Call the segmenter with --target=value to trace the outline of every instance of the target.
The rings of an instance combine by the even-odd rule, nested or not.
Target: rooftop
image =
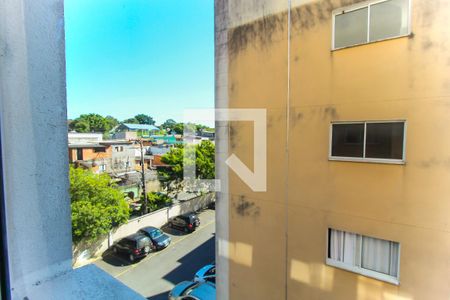
[[[68,147],[71,148],[105,148],[105,145],[100,144],[96,143],[69,143]]]
[[[131,130],[159,130],[159,128],[153,125],[141,124],[140,124],[123,123],[121,124]]]
[[[120,139],[114,140],[114,139],[112,140],[104,140],[100,142],[100,144],[105,145],[110,145],[127,144],[132,144],[132,142],[127,140],[118,140]]]

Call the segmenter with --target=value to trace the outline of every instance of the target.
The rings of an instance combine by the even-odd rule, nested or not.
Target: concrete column
[[[228,259],[229,251],[229,205],[228,182],[228,166],[224,163],[228,156],[228,122],[216,122],[216,178],[220,180],[221,191],[216,194],[216,262],[218,271],[217,276],[216,287],[217,299],[222,300],[229,300],[229,263]],[[228,0],[215,0],[215,108],[228,108],[228,33],[229,19]]]
[[[9,297],[16,299],[141,299],[143,298],[104,272],[93,266],[72,270],[72,253],[71,216],[69,196],[65,61],[64,15],[63,0],[0,0],[0,108],[1,136],[6,225],[6,239],[8,255],[10,291]]]

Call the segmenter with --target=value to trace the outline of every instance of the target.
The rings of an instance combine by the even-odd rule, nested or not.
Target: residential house
[[[103,134],[101,133],[87,133],[69,132],[68,135],[69,145],[70,143],[74,144],[77,143],[81,144],[86,143],[95,143],[99,142],[103,140]]]
[[[125,173],[135,172],[135,154],[134,145],[132,141],[122,140],[107,140],[100,143],[102,144],[111,147],[111,173],[117,176]]]
[[[82,167],[91,169],[97,173],[101,173],[105,172],[114,175],[130,172],[134,172],[135,166],[135,159],[133,146],[132,142],[124,140],[103,140],[102,134],[94,133],[69,133],[69,145],[69,162]]]
[[[150,137],[150,136],[155,134],[160,131],[160,129],[154,125],[140,124],[121,123],[120,125],[113,129],[113,138],[116,139],[133,139],[137,137]]]
[[[202,130],[198,132],[197,135],[203,138],[208,138],[210,140],[214,140],[215,138],[215,131],[207,130]]]
[[[158,145],[173,145],[181,143],[176,137],[175,135],[154,135],[150,136],[150,140],[151,140],[153,144]]]
[[[91,169],[96,173],[109,172],[111,171],[111,166],[112,150],[109,146],[101,144],[103,137],[102,133],[85,133],[69,132],[68,134],[69,162],[81,167]]]
[[[450,230],[449,223],[450,201],[449,133],[450,107],[450,6],[447,0],[392,0],[360,1],[324,0],[260,1],[216,0],[216,106],[220,108],[261,108],[267,111],[267,192],[253,192],[237,174],[222,165],[217,172],[222,182],[217,204],[218,271],[217,290],[222,299],[390,299],[394,300],[448,299],[450,292]],[[231,122],[218,128],[218,162],[234,154],[252,169],[253,163],[253,125],[249,122]]]

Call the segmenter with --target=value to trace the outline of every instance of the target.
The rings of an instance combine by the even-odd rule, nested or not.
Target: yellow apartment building
[[[366,1],[342,0],[216,0],[216,106],[224,108],[263,108],[267,110],[267,192],[254,192],[234,173],[219,165],[218,176],[227,182],[218,198],[218,244],[219,298],[239,299],[442,300],[450,298],[450,0],[386,0]],[[234,153],[252,169],[253,165],[253,128],[251,122],[233,122],[217,127],[218,138],[227,140],[218,144],[218,158]]]

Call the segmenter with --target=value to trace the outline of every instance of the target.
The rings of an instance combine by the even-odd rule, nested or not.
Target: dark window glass
[[[77,148],[77,160],[83,160],[83,149],[81,148]]]
[[[106,152],[106,149],[104,148],[94,148],[94,152],[97,153]]]
[[[147,238],[143,238],[137,241],[137,247],[135,248],[142,248],[146,246],[150,245],[150,239],[146,237]]]
[[[404,123],[367,123],[366,144],[366,158],[403,159],[403,150],[404,128]]]
[[[364,128],[364,124],[333,124],[332,129],[332,156],[351,157],[358,157],[363,158]]]

